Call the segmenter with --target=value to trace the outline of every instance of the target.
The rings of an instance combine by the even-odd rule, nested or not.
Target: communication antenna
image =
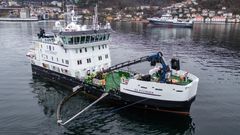
[[[96,30],[97,30],[98,26],[98,11],[97,7],[98,9],[97,3],[94,9],[93,22],[93,29]]]

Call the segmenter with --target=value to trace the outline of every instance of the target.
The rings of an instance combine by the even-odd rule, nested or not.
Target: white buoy
[[[78,84],[77,87],[76,85],[73,89],[72,87],[73,92],[74,92],[81,88]]]

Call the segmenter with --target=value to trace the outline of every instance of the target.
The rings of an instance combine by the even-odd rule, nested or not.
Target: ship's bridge
[[[101,30],[97,30],[81,31],[63,32],[63,31],[59,33],[59,35],[63,42],[63,47],[66,48],[78,48],[91,46],[95,46],[101,44],[107,44],[110,38],[111,29],[99,29]]]

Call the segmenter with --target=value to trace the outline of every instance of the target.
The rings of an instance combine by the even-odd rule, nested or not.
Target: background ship
[[[175,18],[174,18],[169,14],[165,14],[160,17],[161,18],[157,17],[149,18],[146,20],[150,21],[148,22],[154,25],[159,25],[169,27],[179,27],[192,28],[193,26],[193,21],[191,20],[186,20]]]

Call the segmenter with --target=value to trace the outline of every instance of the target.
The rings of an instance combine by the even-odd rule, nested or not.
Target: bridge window
[[[81,36],[81,42],[80,40],[81,44],[84,43],[85,43],[86,36]]]
[[[92,51],[94,51],[94,45],[92,48]]]
[[[99,44],[99,47],[98,45],[100,51],[101,47]]]
[[[87,52],[87,48],[85,48],[85,52]]]
[[[81,37],[74,37],[74,44],[79,44],[80,38]]]
[[[91,38],[91,42],[94,42],[95,40],[95,35],[92,35]]]
[[[110,34],[107,34],[107,41],[110,37]]]
[[[90,36],[86,36],[86,43],[89,43],[90,39]]]
[[[103,40],[106,40],[106,34],[103,35]]]
[[[98,42],[99,38],[99,35],[95,35],[95,42]]]
[[[79,53],[82,53],[82,49],[78,50],[81,52]]]
[[[101,41],[103,40],[103,35],[99,35],[100,42]]]
[[[67,44],[67,42],[66,37],[62,37],[63,43],[66,44]]]
[[[51,51],[51,46],[49,46],[49,50]]]
[[[67,38],[68,40],[68,44],[72,45],[73,43],[73,37]]]

